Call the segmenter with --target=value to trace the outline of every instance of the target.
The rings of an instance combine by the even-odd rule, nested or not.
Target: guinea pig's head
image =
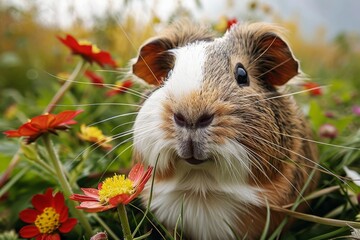
[[[189,176],[191,171],[201,171],[212,177],[229,177],[237,181],[244,182],[249,175],[264,174],[267,168],[272,173],[277,164],[275,159],[284,159],[285,155],[294,150],[294,139],[285,139],[285,134],[290,135],[295,131],[297,118],[291,99],[282,96],[278,89],[299,73],[299,64],[281,35],[281,29],[272,25],[255,23],[234,26],[223,36],[218,38],[205,28],[181,22],[172,26],[161,35],[150,40],[141,47],[137,60],[133,66],[133,74],[155,87],[140,109],[134,125],[134,148],[136,156],[147,164],[154,166],[157,160],[157,173],[159,177],[171,177],[175,175]]]

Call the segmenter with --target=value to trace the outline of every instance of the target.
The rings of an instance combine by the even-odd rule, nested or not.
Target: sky
[[[310,37],[321,27],[325,27],[326,31],[326,38],[331,39],[341,32],[353,32],[360,35],[360,0],[258,0],[258,2],[269,4],[282,17],[286,19],[297,19],[300,24],[300,28],[304,36]],[[182,5],[194,14],[195,18],[216,21],[222,16],[235,17],[246,16],[247,6],[249,0],[200,0],[202,7],[196,7],[196,0],[128,0],[128,5],[126,8],[128,12],[144,20],[152,10],[163,20],[167,19],[174,10],[175,6],[181,1]],[[95,20],[94,16],[102,16],[105,14],[113,14],[121,12],[124,7],[124,1],[114,0],[31,0],[37,4],[40,10],[38,18],[40,22],[47,24],[58,24],[64,27],[71,25],[75,15],[78,16],[86,22],[90,24]],[[26,7],[29,0],[0,0],[7,4],[12,4],[21,7]],[[226,3],[233,2],[231,7]],[[69,13],[71,8],[72,15]]]

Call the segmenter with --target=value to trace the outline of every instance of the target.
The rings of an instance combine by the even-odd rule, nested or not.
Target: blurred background
[[[15,88],[23,92],[36,85],[40,75],[45,71],[55,75],[59,72],[64,70],[65,61],[56,61],[68,53],[55,37],[69,33],[76,37],[89,39],[101,47],[110,51],[121,67],[125,66],[129,58],[134,57],[138,46],[147,38],[153,35],[171,20],[185,16],[215,25],[225,18],[230,19],[236,18],[239,22],[248,21],[264,21],[275,22],[285,26],[289,31],[288,36],[296,55],[302,62],[303,70],[326,85],[327,80],[323,77],[319,78],[318,72],[323,67],[338,69],[339,65],[348,64],[345,58],[360,51],[360,15],[358,11],[360,7],[360,2],[356,0],[316,0],[289,1],[267,0],[243,0],[239,1],[231,0],[224,1],[208,0],[188,0],[180,1],[152,0],[148,1],[140,0],[79,0],[75,1],[67,0],[58,1],[54,0],[0,0],[0,88]]]
[[[0,111],[3,115],[0,119],[0,131],[16,128],[27,119],[42,112],[59,87],[72,71],[79,60],[79,56],[74,56],[57,38],[70,34],[80,40],[85,38],[110,53],[119,67],[119,71],[104,71],[94,64],[90,67],[108,84],[116,84],[129,67],[128,61],[137,55],[137,49],[145,40],[154,35],[175,19],[186,17],[208,24],[221,34],[225,31],[230,22],[245,22],[264,21],[277,23],[287,29],[287,37],[296,57],[300,60],[302,69],[312,80],[323,87],[323,96],[312,99],[305,99],[304,110],[317,116],[310,116],[315,131],[323,124],[329,121],[346,134],[354,132],[354,128],[349,127],[349,122],[358,117],[352,113],[352,107],[360,104],[358,93],[360,86],[360,15],[357,11],[360,7],[360,1],[354,0],[306,0],[298,1],[256,0],[228,1],[202,0],[167,1],[163,0],[79,0],[75,1],[67,0],[0,0]],[[64,101],[69,104],[104,102],[136,102],[139,100],[120,97],[105,98],[99,90],[86,90],[84,85],[78,83]],[[13,152],[11,147],[1,144],[0,149],[0,158],[7,159],[0,166],[0,170],[5,168]],[[88,123],[101,120],[114,115],[111,110],[98,111],[98,115],[88,119]],[[338,118],[328,119],[324,117],[329,111]],[[90,82],[83,77],[77,81]],[[92,96],[91,91],[97,91]],[[5,137],[0,134],[0,140]],[[130,109],[123,109],[124,113]]]
[[[235,1],[197,0],[172,1],[160,0],[96,0],[92,1],[82,0],[73,1],[69,0],[0,0],[0,88],[15,88],[23,92],[29,89],[29,85],[37,85],[41,72],[49,72],[55,75],[64,69],[66,50],[58,42],[56,36],[62,36],[66,33],[70,33],[76,37],[89,39],[111,52],[118,62],[120,66],[125,65],[128,59],[135,56],[137,47],[147,38],[155,33],[171,20],[185,16],[189,17],[201,22],[207,22],[215,25],[223,18],[231,19],[236,18],[239,22],[246,21],[266,21],[279,23],[287,28],[290,42],[294,49],[295,53],[302,62],[304,71],[318,79],[315,65],[318,71],[322,64],[333,64],[325,66],[332,68],[338,68],[337,64],[344,64],[344,55],[358,53],[360,49],[359,35],[360,31],[360,15],[358,11],[360,7],[360,2],[356,0],[337,1],[333,0],[305,0],[299,1],[293,0],[287,1],[265,0],[260,1],[248,0]],[[327,79],[319,79],[325,84]],[[309,55],[313,58],[308,59]]]
[[[138,48],[146,39],[153,36],[175,19],[186,17],[209,25],[221,36],[226,30],[230,23],[262,21],[277,23],[287,29],[287,37],[296,57],[300,60],[303,72],[307,74],[313,86],[322,88],[315,91],[303,91],[306,86],[300,85],[291,86],[290,92],[302,92],[295,95],[309,120],[319,147],[321,165],[340,176],[344,176],[344,166],[348,166],[360,173],[360,79],[360,0],[286,0],[228,0],[224,1],[208,0],[75,0],[0,0],[0,132],[17,128],[28,119],[42,113],[49,102],[72,72],[81,58],[75,55],[57,39],[70,34],[79,40],[84,39],[90,41],[103,50],[108,51],[116,62],[119,69],[103,69],[94,64],[87,67],[93,71],[106,83],[114,86],[126,77],[130,59],[136,57]],[[80,123],[71,129],[71,134],[60,134],[54,139],[60,156],[74,181],[80,185],[94,183],[107,172],[115,172],[131,165],[131,136],[116,137],[112,143],[114,147],[110,152],[78,139],[80,124],[95,125],[107,135],[118,136],[131,129],[137,110],[135,106],[142,100],[133,92],[116,91],[91,83],[82,73],[61,101],[67,106],[57,106],[54,112],[69,109],[80,108],[85,111],[75,119]],[[45,186],[53,186],[57,184],[52,177],[34,167],[13,185],[6,197],[0,199],[4,204],[0,208],[0,229],[12,229],[15,223],[19,229],[18,211],[26,207],[31,196],[43,190]],[[17,139],[7,138],[0,133],[0,174],[6,180],[10,175],[3,174],[16,165],[14,175],[26,167],[33,166],[34,162],[31,158],[31,149],[40,145],[24,145]],[[359,212],[357,208],[340,212],[332,210],[338,207],[342,209],[349,206],[341,193],[325,195],[313,205],[313,211],[322,216],[331,211],[333,217],[353,220]],[[329,239],[329,232],[334,230],[333,236],[349,233],[349,228],[340,229],[308,224],[293,235],[305,240],[323,233],[324,239]],[[333,176],[324,174],[318,188],[339,184]],[[15,153],[19,151],[19,144],[23,152],[18,163],[12,165]],[[132,89],[143,92],[143,87],[135,83]],[[123,103],[128,106],[116,106]],[[109,224],[113,224],[110,217]]]
[[[315,131],[323,124],[329,121],[346,134],[356,131],[353,127],[349,127],[349,123],[359,116],[352,114],[352,108],[360,104],[358,89],[360,89],[360,13],[360,1],[354,0],[304,0],[300,1],[254,0],[235,1],[195,0],[174,1],[156,0],[79,0],[75,1],[67,0],[0,0],[0,111],[2,115],[0,122],[0,131],[15,128],[27,119],[41,112],[66,78],[73,70],[79,58],[71,53],[57,38],[70,34],[77,39],[85,39],[110,52],[119,67],[120,71],[102,71],[94,64],[90,67],[104,78],[105,83],[114,84],[122,78],[129,65],[129,60],[137,55],[137,49],[145,40],[154,35],[175,19],[186,17],[211,25],[220,35],[225,32],[229,22],[245,22],[264,21],[276,23],[286,28],[288,40],[296,56],[300,60],[302,69],[312,80],[323,87],[323,96],[312,99],[305,99],[304,111],[317,116],[310,116]],[[81,93],[86,87],[79,84],[65,100],[69,104],[105,101],[103,96],[98,91],[99,99],[89,98],[89,92]],[[0,148],[0,158],[9,159],[13,151],[4,146]],[[90,118],[88,122],[104,119],[108,116],[101,110],[96,117]],[[130,100],[114,97],[106,101],[121,102]],[[329,112],[336,117],[330,119],[323,117]],[[110,117],[113,112],[107,111]],[[6,160],[2,167],[6,168]],[[5,137],[1,135],[0,140]]]

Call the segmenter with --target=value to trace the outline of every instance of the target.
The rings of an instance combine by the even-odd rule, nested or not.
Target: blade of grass
[[[291,209],[291,210],[295,210],[298,206],[300,203],[300,201],[305,191],[309,185],[317,169],[315,168],[314,168],[309,175],[309,176],[303,187],[293,205]],[[269,238],[269,240],[273,240],[274,239],[278,236],[280,236],[282,230],[286,224],[288,219],[288,217],[285,217],[284,219],[275,230]]]
[[[270,206],[271,210],[279,212],[284,213],[295,218],[307,221],[326,225],[340,227],[344,227],[349,226],[360,229],[360,222],[349,221],[343,220],[334,219],[322,217],[317,216],[298,212],[291,210],[285,209],[277,206],[271,205]]]
[[[270,215],[271,215],[270,211],[270,207],[268,202],[266,198],[265,199],[267,211],[266,221],[265,224],[260,240],[266,240],[267,235],[268,233],[270,222]]]

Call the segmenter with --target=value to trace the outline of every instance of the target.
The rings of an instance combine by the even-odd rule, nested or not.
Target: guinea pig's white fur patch
[[[206,58],[206,52],[205,50],[208,43],[204,42],[197,42],[178,49],[172,50],[172,52],[175,56],[175,66],[170,75],[168,81],[165,82],[164,88],[175,97],[177,98],[189,93],[192,91],[200,89],[201,85],[203,81],[204,73],[204,65]]]

